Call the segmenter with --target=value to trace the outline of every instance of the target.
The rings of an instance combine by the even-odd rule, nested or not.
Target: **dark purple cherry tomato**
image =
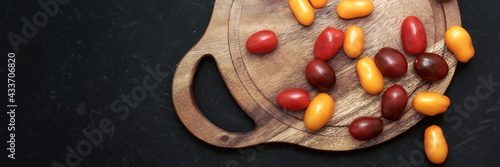
[[[252,35],[248,38],[246,42],[246,46],[247,50],[253,53],[260,54],[269,52],[275,49],[278,43],[278,40],[275,33],[273,31],[267,30],[264,30],[257,32]]]
[[[403,114],[408,101],[408,96],[406,90],[402,87],[398,85],[393,85],[385,91],[382,97],[382,103],[381,107],[382,115],[385,118],[389,120],[395,120],[393,121],[399,120],[402,116]]]
[[[379,68],[383,75],[394,78],[398,78],[404,75],[407,71],[407,65],[408,67],[407,61],[403,54],[397,50],[392,48],[383,48],[378,51],[379,52],[375,55],[374,60],[378,68]]]
[[[424,26],[420,20],[417,17],[413,16],[409,16],[403,21],[401,29],[401,40],[402,38],[403,47],[406,53],[413,54],[418,54],[424,52],[427,46],[426,32]]]
[[[321,91],[325,91],[331,88],[335,85],[336,81],[336,77],[334,71],[330,66],[329,64],[324,61],[316,59],[313,59],[307,64],[305,72],[306,78],[310,85],[316,88]]]
[[[291,88],[293,89],[288,89],[278,94],[276,98],[279,105],[284,108],[290,110],[301,110],[307,108],[310,102],[309,98],[309,94],[306,90],[298,88]]]
[[[368,140],[380,134],[383,130],[383,122],[380,118],[376,117],[359,117],[352,121],[349,127],[349,133],[355,138],[359,140]]]
[[[331,27],[327,27],[318,37],[314,45],[314,55],[317,59],[326,61],[334,56],[335,56],[342,46],[343,45],[345,36],[343,31]]]
[[[433,82],[436,81],[443,79],[448,73],[449,68],[448,65],[444,59],[439,55],[432,53],[422,53],[417,56],[416,61],[415,59],[414,67],[417,73],[422,79]]]

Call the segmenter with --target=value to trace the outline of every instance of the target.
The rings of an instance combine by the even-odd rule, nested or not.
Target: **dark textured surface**
[[[406,132],[391,140],[370,148],[345,152],[325,152],[288,144],[273,143],[240,149],[229,149],[210,146],[190,134],[178,120],[171,102],[171,88],[172,76],[177,63],[188,50],[200,39],[208,24],[213,6],[213,1],[194,0],[190,1],[173,0],[163,1],[72,1],[58,6],[59,13],[52,17],[48,16],[45,27],[39,27],[37,33],[20,46],[16,56],[16,99],[18,106],[16,114],[16,160],[7,159],[8,135],[7,127],[9,116],[4,113],[0,117],[1,161],[0,166],[47,166],[58,163],[69,166],[66,161],[69,150],[81,151],[86,154],[74,165],[89,166],[305,166],[429,166],[421,147],[424,129],[433,123],[442,127],[451,149],[445,166],[491,166],[500,163],[500,131],[500,25],[499,0],[459,1],[464,26],[472,36],[477,55],[467,63],[458,65],[454,78],[446,93],[453,103],[444,115],[428,117]],[[197,102],[205,115],[217,125],[229,131],[248,131],[254,126],[232,99],[224,85],[212,60],[207,59],[201,62],[196,78],[195,91]],[[1,78],[6,79],[6,65],[7,53],[14,51],[7,37],[9,32],[22,35],[23,17],[30,19],[43,9],[35,1],[21,0],[0,1],[0,32]],[[95,140],[93,145],[83,132],[97,132],[102,134],[102,140]],[[5,113],[6,96],[2,96],[0,105]],[[1,82],[0,87],[5,90],[6,82]],[[495,83],[486,84],[489,79]]]

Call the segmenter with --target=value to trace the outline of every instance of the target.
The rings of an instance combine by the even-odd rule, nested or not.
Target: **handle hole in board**
[[[202,113],[215,125],[224,130],[231,132],[247,132],[255,128],[255,124],[251,118],[247,115],[246,115],[233,98],[222,79],[221,75],[212,56],[204,56],[200,62],[193,80],[193,85],[194,97],[197,104]]]

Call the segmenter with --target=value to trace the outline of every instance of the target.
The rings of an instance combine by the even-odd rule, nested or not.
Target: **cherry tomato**
[[[246,46],[247,50],[253,53],[260,54],[269,52],[275,49],[278,43],[278,40],[275,33],[273,31],[267,30],[263,30],[255,33],[248,38],[246,42]]]
[[[407,71],[407,65],[408,67],[407,61],[403,54],[397,50],[392,48],[383,48],[378,51],[379,52],[375,55],[374,60],[378,68],[379,68],[383,75],[394,78],[398,78],[404,75]]]
[[[424,148],[427,158],[433,163],[438,164],[442,164],[446,159],[448,152],[448,146],[442,130],[439,126],[435,125],[432,125],[427,128],[424,133]]]
[[[432,53],[422,53],[417,56],[416,61],[415,59],[414,67],[417,73],[422,79],[433,82],[436,81],[443,79],[448,73],[449,68],[448,65],[444,59],[439,55]]]
[[[417,17],[413,16],[409,16],[403,21],[401,29],[401,37],[404,49],[406,53],[412,54],[416,54],[424,52],[427,46],[426,32],[424,26],[420,20]]]
[[[445,112],[448,108],[450,104],[450,99],[446,96],[436,92],[421,92],[417,94],[416,94],[413,99],[412,101],[412,105],[415,110],[425,115],[432,116]]]
[[[289,6],[298,22],[302,25],[307,26],[311,25],[314,22],[315,16],[314,10],[312,6],[308,0],[289,0]]]
[[[337,6],[337,13],[340,17],[345,19],[349,19],[366,16],[372,13],[374,9],[374,5],[372,1],[370,0],[342,0]]]
[[[335,85],[336,81],[336,77],[334,72],[330,65],[324,61],[315,59],[313,59],[307,64],[305,72],[306,78],[310,85],[316,88],[321,91],[325,91],[331,88]]]
[[[311,130],[317,130],[324,126],[331,118],[334,112],[335,106],[334,101],[332,97],[325,93],[319,93],[311,102],[305,111],[304,120],[305,127]]]
[[[318,37],[314,45],[314,55],[317,59],[326,61],[336,55],[338,51],[339,51],[343,44],[345,35],[342,31],[331,27],[327,27]]]
[[[387,119],[397,121],[395,120],[399,120],[402,116],[406,107],[408,100],[408,96],[406,90],[402,87],[398,85],[394,85],[390,87],[384,92],[384,93],[382,97],[382,104],[381,106],[382,116]]]
[[[359,27],[355,26],[351,26],[346,29],[345,34],[345,38],[343,46],[343,49],[347,56],[351,58],[356,58],[360,56],[364,49],[364,35],[363,30]]]
[[[384,78],[382,74],[378,68],[377,67],[373,59],[369,57],[365,57],[361,59],[356,63],[356,69],[360,83],[361,87],[367,92],[371,94],[377,94],[381,92],[383,90],[384,86]]]
[[[293,89],[288,89],[278,94],[276,98],[279,105],[284,108],[290,110],[301,110],[307,108],[310,102],[309,99],[309,94],[306,90],[298,88],[291,88]]]
[[[467,62],[474,56],[475,52],[472,42],[471,36],[469,34],[465,29],[459,26],[453,26],[448,29],[445,34],[445,42],[449,50],[453,52],[457,60],[463,63]]]
[[[381,133],[382,133],[383,129],[383,122],[380,118],[376,117],[359,117],[352,121],[349,127],[349,132],[355,139],[360,140],[364,140],[362,141],[368,140],[375,137]]]
[[[322,8],[326,6],[327,2],[327,0],[309,0],[309,1],[314,8]]]

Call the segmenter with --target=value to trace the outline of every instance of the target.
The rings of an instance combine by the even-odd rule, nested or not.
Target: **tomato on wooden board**
[[[432,116],[443,113],[447,110],[450,104],[450,99],[446,96],[442,94],[435,92],[420,92],[413,97],[412,104],[413,108],[417,111],[425,115]]]
[[[291,88],[293,89],[289,89],[285,90],[279,94],[278,94],[276,98],[279,105],[284,108],[290,110],[301,110],[307,108],[310,102],[309,98],[309,94],[306,90],[298,88]]]
[[[263,30],[255,33],[248,38],[246,42],[246,46],[247,50],[253,53],[260,54],[266,53],[271,51],[275,49],[278,44],[278,40],[276,35],[273,31],[267,30]]]
[[[305,72],[306,78],[310,85],[316,88],[321,91],[325,91],[328,90],[334,86],[336,82],[336,77],[334,71],[329,64],[324,61],[316,59],[313,59],[307,64]]]
[[[384,124],[383,125],[383,121],[380,118],[376,117],[359,117],[352,121],[349,127],[349,132],[355,139],[364,141],[367,140],[371,139],[382,133]]]
[[[422,53],[417,56],[415,61],[414,63],[414,67],[418,75],[424,80],[434,82],[442,79],[445,78],[448,73],[449,68],[448,65],[444,59],[439,55],[432,53]]]
[[[427,41],[425,28],[422,22],[417,17],[413,16],[409,16],[403,21],[401,29],[401,37],[403,45],[404,51],[409,54],[418,54],[424,52],[427,46]]]
[[[309,26],[314,22],[315,16],[314,10],[309,0],[289,0],[289,6],[296,19],[300,24],[305,26]]]
[[[314,45],[314,55],[317,59],[326,61],[334,56],[335,56],[342,46],[343,45],[345,36],[343,31],[331,27],[327,27],[318,37]]]
[[[384,78],[382,74],[376,65],[373,59],[369,57],[365,57],[361,59],[356,63],[356,69],[361,87],[367,92],[371,94],[377,94],[381,92],[383,90],[384,86]]]
[[[332,97],[326,93],[319,93],[311,102],[307,108],[305,112],[304,119],[304,123],[307,129],[313,130],[317,130],[324,126],[327,122],[328,123],[332,116],[334,112],[335,106],[334,101]]]
[[[398,78],[404,75],[407,71],[408,64],[406,59],[402,53],[395,49],[386,47],[379,50],[376,55],[375,54],[374,60],[377,66],[385,77],[386,76],[393,78]]]
[[[326,6],[327,2],[327,0],[309,0],[309,1],[314,8],[322,8]]]
[[[394,85],[390,87],[384,92],[384,93],[382,97],[382,102],[381,106],[382,116],[387,119],[396,121],[400,119],[404,113],[408,100],[408,96],[406,90],[402,87],[398,85]]]

